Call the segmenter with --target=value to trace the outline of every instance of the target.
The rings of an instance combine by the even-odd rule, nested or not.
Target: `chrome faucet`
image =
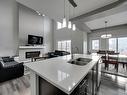
[[[76,49],[77,53],[79,53],[79,51],[78,47],[74,47],[74,49],[72,46],[71,58],[72,59],[74,59],[74,52],[73,54],[74,51],[72,50]]]

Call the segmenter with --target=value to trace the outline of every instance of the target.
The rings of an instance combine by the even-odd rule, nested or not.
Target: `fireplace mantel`
[[[32,59],[26,58],[26,52],[31,52],[40,51],[40,55],[43,55],[44,54],[44,50],[45,46],[43,45],[37,45],[33,46],[19,46],[19,60],[22,61],[27,61]]]
[[[19,49],[44,49],[45,46],[41,45],[38,45],[34,46],[19,46]]]

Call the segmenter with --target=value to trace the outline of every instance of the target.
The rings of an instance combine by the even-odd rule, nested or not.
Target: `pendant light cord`
[[[105,21],[105,27],[106,37],[107,35],[107,21]]]
[[[64,1],[64,19],[65,17],[65,0]]]
[[[71,18],[70,14],[71,16],[70,9],[70,3],[69,6],[69,22],[70,20],[70,16]]]
[[[74,17],[74,7],[73,9],[73,19]]]

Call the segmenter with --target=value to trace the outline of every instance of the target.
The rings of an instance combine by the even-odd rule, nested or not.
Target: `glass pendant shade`
[[[63,18],[62,28],[63,26],[63,28],[67,27],[67,22],[66,18]]]
[[[111,38],[112,36],[112,34],[105,34],[100,36],[102,37],[100,38],[106,39],[107,38]]]
[[[72,24],[70,20],[68,23],[68,28],[71,29],[72,28]]]
[[[104,33],[106,34],[101,35],[101,38],[106,39],[113,37],[112,36],[112,34]],[[105,21],[105,30],[107,33],[107,23],[109,22]]]
[[[76,26],[77,25],[73,24],[72,29],[74,32],[76,30]]]

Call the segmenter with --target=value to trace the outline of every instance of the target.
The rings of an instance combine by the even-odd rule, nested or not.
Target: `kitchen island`
[[[39,91],[40,87],[39,85],[41,84],[39,80],[40,77],[52,85],[57,88],[61,91],[68,95],[70,95],[79,84],[85,77],[93,68],[94,66],[98,64],[100,57],[101,56],[93,55],[79,54],[75,54],[74,57],[74,59],[81,58],[87,58],[92,59],[88,64],[81,66],[73,64],[71,64],[68,62],[71,58],[71,55],[69,55],[53,58],[41,61],[33,62],[25,64],[25,66],[29,68],[31,73],[30,75],[31,85],[31,94],[34,95],[40,95]],[[49,88],[44,88],[46,89],[42,89],[40,90],[44,91]],[[94,93],[93,91],[91,95],[94,95]],[[93,77],[93,81],[95,80]],[[98,68],[98,66],[95,67]],[[95,71],[98,72],[98,70]],[[94,87],[94,82],[93,85]],[[91,90],[93,90],[94,88]]]

